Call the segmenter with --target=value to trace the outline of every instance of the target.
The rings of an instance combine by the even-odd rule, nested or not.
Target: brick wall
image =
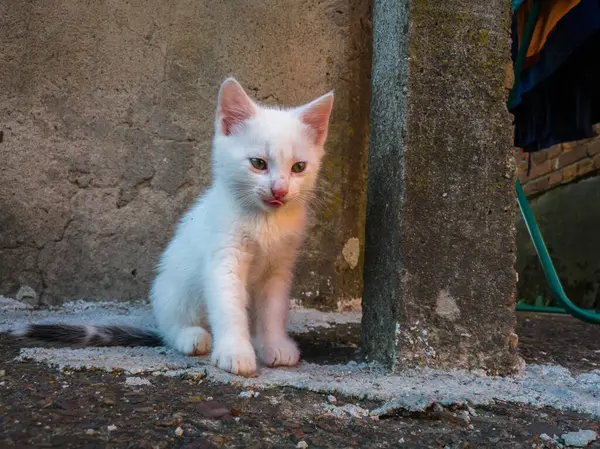
[[[516,155],[519,177],[525,192],[529,196],[536,195],[559,185],[569,183],[575,180],[595,174],[600,172],[600,135],[594,138],[570,143],[561,144],[531,155],[531,163],[529,176],[527,176],[528,154],[517,150]],[[600,134],[600,125],[596,125],[596,131]]]

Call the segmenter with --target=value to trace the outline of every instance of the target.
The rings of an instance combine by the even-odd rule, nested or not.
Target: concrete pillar
[[[369,358],[382,361],[397,371],[413,367],[482,369],[490,373],[510,373],[517,367],[515,324],[515,205],[514,192],[515,172],[511,158],[512,136],[511,119],[505,108],[504,68],[509,60],[509,4],[506,0],[446,1],[422,0],[416,1],[375,0],[373,9],[374,31],[371,125],[369,160],[363,311],[363,346]]]

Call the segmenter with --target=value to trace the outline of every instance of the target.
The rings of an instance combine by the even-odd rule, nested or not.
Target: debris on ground
[[[328,395],[327,398],[328,402],[332,404],[335,404],[337,402],[337,398],[336,397],[332,395]]]
[[[166,348],[69,349],[59,345],[22,342],[2,333],[2,327],[37,319],[38,314],[52,312],[16,308],[11,313],[0,312],[0,368],[6,372],[0,383],[0,447],[60,447],[66,449],[85,447],[212,449],[219,447],[310,448],[361,447],[379,449],[394,447],[484,448],[567,448],[560,436],[575,429],[589,429],[598,433],[600,370],[591,370],[582,357],[600,365],[600,327],[587,326],[569,317],[520,315],[528,318],[519,320],[520,353],[529,366],[517,377],[496,377],[460,372],[421,371],[400,376],[379,371],[356,356],[355,346],[360,340],[360,323],[321,327],[308,334],[294,334],[303,355],[303,363],[294,368],[262,369],[257,379],[245,380],[210,367],[208,357],[184,357]],[[83,312],[92,314],[102,308],[123,315],[129,313],[122,305],[93,306]],[[154,387],[128,386],[127,378],[148,380]],[[73,319],[81,320],[82,303],[72,309]],[[598,440],[586,440],[587,449],[600,449]],[[260,395],[240,396],[240,391],[260,391]]]

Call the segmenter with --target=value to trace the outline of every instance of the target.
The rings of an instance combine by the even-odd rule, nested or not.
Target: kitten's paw
[[[258,352],[260,358],[262,362],[271,367],[278,366],[293,366],[297,364],[300,357],[300,353],[296,344],[293,340],[288,337],[286,337],[274,342],[264,342],[259,345]]]
[[[248,377],[254,376],[256,369],[256,354],[250,342],[226,340],[216,343],[211,358],[212,363],[219,368],[237,375]]]
[[[211,338],[210,333],[201,327],[189,327],[181,330],[177,336],[175,343],[176,349],[185,354],[191,356],[207,355],[210,351],[211,343]]]

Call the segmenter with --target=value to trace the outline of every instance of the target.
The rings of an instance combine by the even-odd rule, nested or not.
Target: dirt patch
[[[519,339],[519,350],[522,357],[529,363],[557,364],[570,369],[575,372],[582,372],[600,368],[600,325],[587,324],[568,315],[559,315],[524,313],[519,313],[517,332]]]
[[[0,379],[0,447],[13,448],[198,448],[234,447],[255,448],[286,448],[303,447],[302,440],[311,448],[444,447],[458,448],[475,447],[513,448],[518,447],[543,447],[541,433],[552,435],[583,429],[600,430],[597,420],[584,415],[503,403],[468,411],[432,407],[425,412],[400,414],[379,419],[331,416],[326,410],[327,396],[288,388],[279,388],[240,395],[243,390],[234,386],[211,383],[201,379],[145,375],[137,376],[96,371],[59,372],[44,365],[13,362],[22,344],[5,336],[0,337]],[[520,315],[519,331],[522,354],[527,361],[561,361],[566,358],[573,368],[584,369],[587,362],[577,364],[573,351],[581,347],[590,363],[598,363],[598,327],[586,325],[565,317]],[[297,336],[306,360],[321,363],[340,363],[350,360],[359,360],[358,343],[360,339],[359,325],[338,326]],[[379,404],[337,396],[335,406],[350,404],[370,410]],[[589,448],[600,448],[600,442],[594,442]],[[547,358],[539,360],[541,350]]]

